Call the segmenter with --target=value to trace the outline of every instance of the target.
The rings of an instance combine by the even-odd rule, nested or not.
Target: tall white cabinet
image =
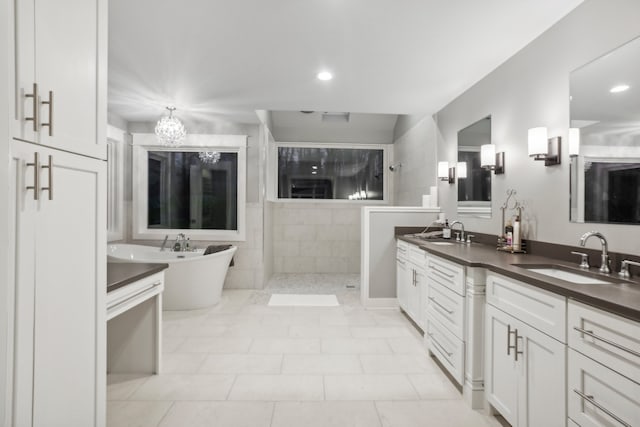
[[[99,158],[105,158],[104,128],[106,123],[107,2],[102,0],[16,0],[14,14],[15,104],[13,134],[16,138]]]
[[[17,0],[1,4],[11,12],[1,23],[14,37],[9,44],[9,77],[11,98],[9,139],[3,143],[9,147],[8,164],[2,166],[0,179],[9,189],[8,209],[9,221],[0,234],[6,236],[10,247],[7,292],[8,328],[7,395],[3,403],[5,424],[12,426],[104,426],[106,398],[106,152],[106,82],[107,2],[102,0]]]

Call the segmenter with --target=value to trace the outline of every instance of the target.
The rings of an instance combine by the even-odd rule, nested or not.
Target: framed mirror
[[[640,37],[628,43],[572,72],[570,76],[570,128],[569,149],[571,158],[570,189],[570,219],[574,222],[640,224]]]
[[[474,123],[458,132],[458,164],[456,168],[458,197],[457,198],[457,211],[459,216],[470,216],[486,218],[491,218],[491,171],[481,167],[481,145],[491,144],[491,115]],[[466,169],[466,173],[460,173]]]

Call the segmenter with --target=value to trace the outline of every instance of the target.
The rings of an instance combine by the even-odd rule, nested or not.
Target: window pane
[[[198,229],[221,230],[237,230],[237,170],[238,154],[220,152],[220,159],[214,162],[202,161],[198,152],[184,152],[150,151],[148,155],[148,228],[159,229]]]
[[[307,199],[352,199],[383,200],[383,150],[368,149],[309,148],[293,147],[278,147],[278,198]]]

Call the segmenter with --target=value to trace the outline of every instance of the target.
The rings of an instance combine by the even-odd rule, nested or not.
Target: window
[[[244,240],[244,228],[246,177],[246,136],[194,135],[187,136],[187,144],[177,147],[138,145],[149,140],[155,144],[155,135],[134,135],[134,161],[138,168],[137,184],[134,190],[134,208],[136,223],[134,227],[134,238],[163,238],[167,234],[171,235],[183,232],[192,238],[212,240]]]
[[[301,145],[277,144],[277,160],[277,199],[350,200],[384,201],[386,185],[384,170],[385,160],[385,150],[382,146],[342,147],[314,144]]]

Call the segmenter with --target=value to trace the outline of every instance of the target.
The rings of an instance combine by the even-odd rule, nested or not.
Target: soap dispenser
[[[444,239],[450,239],[451,237],[451,230],[447,219],[445,219],[445,223],[442,232],[443,233],[442,235]]]

